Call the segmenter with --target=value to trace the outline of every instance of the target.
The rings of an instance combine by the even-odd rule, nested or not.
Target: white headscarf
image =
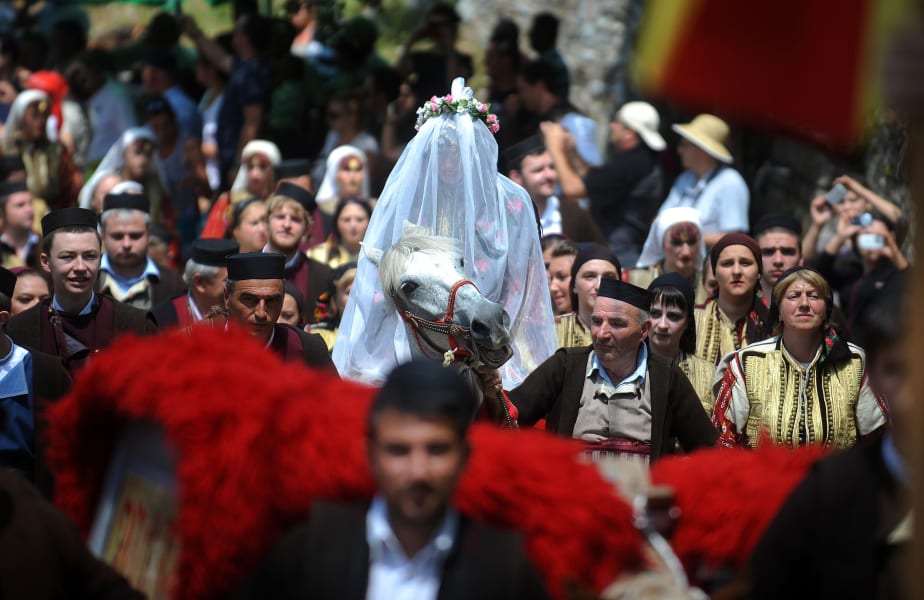
[[[240,190],[246,190],[248,183],[248,177],[247,173],[248,169],[247,163],[249,159],[258,154],[266,157],[272,166],[275,167],[279,165],[281,161],[281,154],[277,146],[273,142],[257,139],[247,143],[242,150],[241,161],[240,167],[232,185],[231,189],[235,191]]]
[[[93,175],[81,189],[78,198],[79,207],[91,209],[93,194],[100,181],[108,175],[113,174],[122,175],[122,171],[125,165],[125,150],[131,146],[135,141],[142,140],[148,141],[156,147],[157,139],[153,132],[147,127],[133,127],[125,130],[118,140],[109,148]],[[159,156],[155,150],[148,167],[148,174],[155,174],[159,179],[162,189],[166,189]]]
[[[513,357],[499,369],[506,387],[513,388],[557,349],[558,344],[535,215],[530,198],[522,188],[497,172],[497,144],[487,126],[467,113],[445,113],[427,120],[405,149],[388,178],[365,235],[364,245],[384,250],[392,246],[402,235],[405,220],[426,227],[434,234],[458,239],[463,251],[465,275],[476,284],[485,297],[502,305],[510,317]],[[357,271],[333,351],[333,360],[342,377],[372,383],[381,383],[393,367],[412,358],[405,325],[383,292],[376,266],[361,251]],[[453,98],[471,97],[471,89],[464,87],[464,79],[455,79],[452,89]],[[459,176],[447,181],[446,163],[454,163]]]
[[[364,173],[361,195],[365,199],[369,199],[369,176],[365,152],[352,145],[342,145],[333,149],[326,160],[326,168],[324,178],[316,196],[316,202],[322,210],[328,213],[333,213],[333,206],[339,198],[339,190],[336,180],[339,165],[344,158],[355,156],[362,162]]]
[[[702,265],[706,255],[705,243],[702,234],[702,228],[700,220],[700,211],[690,207],[676,207],[663,210],[657,217],[652,225],[641,253],[636,264],[636,268],[645,268],[659,264],[665,257],[663,246],[664,237],[669,229],[676,224],[686,222],[694,224],[701,233],[697,251],[697,265]]]
[[[5,122],[2,137],[2,148],[10,148],[21,130],[24,113],[28,106],[35,102],[41,101],[50,102],[48,94],[44,91],[33,89],[28,89],[19,93],[12,104],[7,118]]]

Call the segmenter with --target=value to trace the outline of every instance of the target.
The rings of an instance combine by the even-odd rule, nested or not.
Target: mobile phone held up
[[[862,233],[857,238],[857,248],[860,250],[878,250],[883,249],[885,245],[883,235],[872,233]]]
[[[872,213],[868,212],[865,212],[860,215],[854,217],[850,219],[851,224],[860,226],[865,228],[871,226],[874,220],[874,217]]]
[[[842,184],[836,184],[826,195],[826,202],[832,207],[842,202],[847,192],[847,188]]]

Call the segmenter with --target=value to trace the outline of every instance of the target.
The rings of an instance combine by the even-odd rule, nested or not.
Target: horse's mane
[[[461,256],[461,246],[459,242],[451,238],[432,235],[423,227],[412,226],[406,228],[404,235],[390,248],[384,252],[379,265],[379,273],[383,288],[390,297],[394,297],[397,293],[401,276],[405,272],[408,259],[414,253],[419,252],[437,254],[451,254],[455,256]]]

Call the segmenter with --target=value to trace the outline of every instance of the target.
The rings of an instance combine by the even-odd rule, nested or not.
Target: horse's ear
[[[413,223],[407,220],[404,220],[403,225],[402,235],[405,236],[412,234],[423,235],[428,234],[428,230],[424,227]]]
[[[362,251],[367,257],[374,265],[379,266],[381,260],[384,253],[384,251],[380,249],[365,245],[361,243]]]

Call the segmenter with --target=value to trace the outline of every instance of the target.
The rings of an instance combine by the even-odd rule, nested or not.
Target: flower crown
[[[489,130],[495,134],[500,130],[499,120],[495,114],[489,112],[490,105],[479,101],[473,97],[472,89],[464,85],[464,79],[458,77],[452,82],[451,93],[441,97],[434,96],[417,110],[417,118],[415,129],[419,130],[428,119],[444,114],[467,113],[485,123]]]

